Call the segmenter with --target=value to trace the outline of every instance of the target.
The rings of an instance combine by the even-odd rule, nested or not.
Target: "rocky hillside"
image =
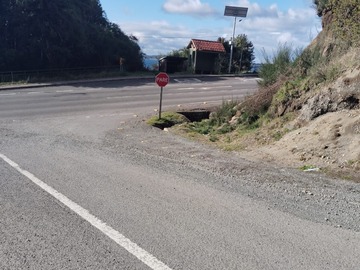
[[[271,129],[275,128],[279,134],[283,135],[279,140],[258,148],[248,147],[251,152],[250,156],[263,158],[294,166],[306,168],[314,167],[328,171],[344,178],[349,178],[360,181],[360,24],[360,0],[324,1],[313,1],[317,6],[318,15],[322,18],[323,29],[311,44],[304,51],[300,56],[294,68],[281,78],[273,85],[266,90],[273,93],[271,104],[267,113],[274,119],[268,124],[263,126],[263,130],[256,133],[250,140],[255,141],[258,146],[260,142],[269,141],[268,135]],[[283,121],[278,119],[291,118],[293,121]],[[274,120],[283,124],[274,125]]]
[[[318,14],[322,19],[323,29],[310,45],[289,64],[281,59],[289,59],[289,50],[285,47],[280,50],[277,57],[263,65],[263,73],[268,80],[259,90],[255,95],[248,97],[242,102],[234,107],[231,103],[225,104],[206,121],[194,127],[190,126],[190,130],[200,130],[202,134],[206,134],[209,140],[228,150],[240,150],[249,158],[262,159],[294,167],[326,171],[340,177],[352,179],[360,182],[360,0],[314,0]],[[227,106],[228,110],[224,112]]]
[[[321,11],[323,30],[304,52],[302,59],[304,63],[300,63],[301,72],[306,72],[307,93],[302,94],[299,100],[301,104],[296,107],[302,107],[299,119],[307,121],[314,119],[319,116],[328,113],[347,109],[351,110],[360,108],[359,99],[360,101],[360,46],[360,0],[346,0],[344,1],[322,1],[328,3]],[[307,67],[305,62],[307,57],[311,58],[312,64]],[[300,105],[305,103],[305,107]]]
[[[259,91],[240,102],[234,101],[225,102],[216,110],[210,114],[210,119],[181,126],[179,130],[199,139],[214,143],[225,150],[239,150],[250,159],[259,159],[294,167],[330,173],[340,177],[360,182],[360,0],[314,0],[317,13],[322,19],[323,29],[308,47],[294,57],[291,56],[291,48],[282,46],[274,58],[269,57],[262,66],[259,73],[261,78]]]

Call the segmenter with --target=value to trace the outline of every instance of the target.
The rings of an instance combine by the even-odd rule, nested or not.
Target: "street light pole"
[[[229,66],[228,73],[231,73],[231,71],[233,55],[234,46],[235,34],[236,25],[237,17],[235,17],[234,20],[233,32],[231,42],[230,55]],[[239,20],[240,23],[243,20]]]
[[[229,67],[228,73],[231,73],[232,60],[233,56],[234,45],[235,33],[236,23],[237,17],[241,17],[245,18],[247,15],[248,9],[249,8],[245,7],[226,6],[225,7],[224,16],[230,16],[234,17],[234,20],[233,33],[231,42]]]

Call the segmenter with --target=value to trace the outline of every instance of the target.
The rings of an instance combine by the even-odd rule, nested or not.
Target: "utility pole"
[[[229,66],[228,73],[231,73],[232,60],[233,56],[234,45],[235,33],[237,17],[244,17],[244,19],[247,15],[248,8],[246,7],[239,7],[229,6],[225,6],[224,16],[230,16],[234,17],[234,21],[233,32],[231,42]]]
[[[232,62],[233,56],[234,47],[235,39],[235,33],[237,17],[235,17],[234,20],[234,24],[232,38],[230,44],[231,42],[230,55],[229,66],[228,73],[231,73]],[[243,20],[239,20],[240,23]]]

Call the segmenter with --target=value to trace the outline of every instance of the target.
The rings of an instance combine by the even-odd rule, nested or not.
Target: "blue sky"
[[[109,20],[119,25],[125,34],[137,36],[143,52],[148,55],[164,54],[187,46],[191,38],[215,40],[219,37],[224,37],[228,40],[232,37],[234,18],[224,16],[225,5],[244,7],[249,7],[248,17],[236,24],[236,35],[246,34],[255,47],[256,62],[262,62],[262,50],[271,55],[277,48],[279,43],[288,43],[298,47],[306,47],[321,30],[321,23],[313,7],[312,0],[285,0],[281,1],[269,0],[153,0],[134,0],[130,1],[108,0],[99,0]]]

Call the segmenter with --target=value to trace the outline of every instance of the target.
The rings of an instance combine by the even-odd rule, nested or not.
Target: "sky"
[[[143,52],[147,55],[165,55],[174,50],[182,49],[187,46],[192,38],[210,40],[216,40],[220,37],[230,40],[233,34],[234,23],[235,17],[224,16],[225,6],[248,7],[248,13],[246,18],[236,18],[235,36],[245,34],[254,45],[256,62],[262,62],[264,53],[269,56],[276,52],[278,45],[287,43],[295,48],[305,48],[317,35],[321,30],[321,20],[317,17],[312,0],[228,0],[99,0],[109,21],[118,24],[121,30],[128,35],[133,35],[138,38],[138,42]]]

